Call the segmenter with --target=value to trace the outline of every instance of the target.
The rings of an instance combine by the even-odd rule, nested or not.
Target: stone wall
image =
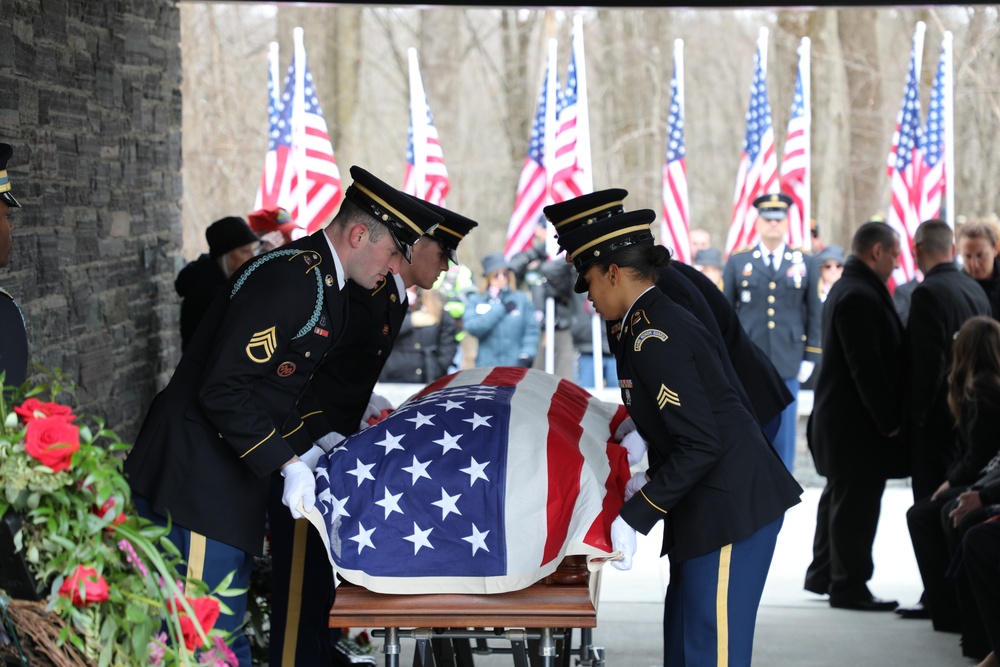
[[[77,383],[80,411],[101,416],[125,440],[133,439],[152,397],[165,384],[179,356],[178,303],[172,284],[181,256],[181,72],[179,11],[174,0],[4,0],[0,24],[0,140],[15,146],[8,169],[13,191],[23,208],[14,212],[14,249],[9,267],[0,270],[0,284],[15,296],[25,316],[32,362],[61,370]]]

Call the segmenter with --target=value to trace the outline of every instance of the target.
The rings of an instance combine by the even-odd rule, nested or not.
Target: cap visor
[[[0,196],[0,200],[4,201],[9,207],[20,208],[21,206],[10,192],[3,192]]]
[[[582,294],[589,292],[588,284],[585,278],[584,274],[579,274],[574,286],[575,293]]]
[[[388,230],[394,242],[408,263],[412,263],[411,246],[402,241],[393,231],[389,226]]]

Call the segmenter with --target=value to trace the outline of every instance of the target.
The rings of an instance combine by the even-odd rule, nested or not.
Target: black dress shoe
[[[840,597],[831,595],[830,600],[830,606],[834,608],[838,608],[865,611],[893,611],[898,605],[898,601],[887,600],[883,600],[873,596],[861,597]]]
[[[918,603],[909,607],[897,607],[894,612],[904,619],[930,619],[930,613],[926,606],[921,603]]]

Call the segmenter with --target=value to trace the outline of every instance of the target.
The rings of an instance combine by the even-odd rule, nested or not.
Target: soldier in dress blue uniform
[[[727,372],[733,373],[738,378],[734,383],[740,393],[745,395],[747,404],[771,442],[776,431],[777,418],[793,398],[774,366],[761,349],[749,338],[739,320],[733,307],[710,279],[692,266],[679,262],[671,262],[658,273],[657,287],[672,300],[690,312],[728,354]],[[558,235],[564,235],[582,226],[590,225],[602,219],[624,212],[623,200],[629,192],[621,188],[612,188],[591,193],[547,207],[542,211],[552,223]],[[613,354],[620,323],[608,322],[608,342]],[[766,429],[774,423],[773,430]]]
[[[648,447],[649,469],[632,477],[625,490],[626,501],[611,527],[612,543],[623,559],[612,564],[619,569],[629,570],[635,549],[635,530],[647,533],[658,521],[664,521],[662,553],[670,556],[670,573],[664,613],[664,667],[713,664],[750,666],[757,609],[785,510],[798,503],[802,490],[775,453],[740,396],[723,362],[726,352],[694,316],[659,290],[655,280],[670,261],[669,250],[655,243],[649,227],[656,213],[640,210],[616,215],[559,235],[558,242],[571,258],[578,272],[576,292],[586,293],[603,319],[622,322],[616,352],[622,400]]]
[[[187,574],[215,588],[229,573],[236,573],[231,586],[246,589],[255,556],[263,553],[268,492],[272,474],[280,471],[284,479],[282,500],[296,519],[316,502],[313,472],[299,457],[312,448],[314,439],[303,426],[297,403],[311,391],[309,380],[348,328],[346,284],[349,279],[370,290],[411,258],[411,245],[442,218],[357,166],[350,168],[354,180],[335,219],[324,229],[263,255],[242,266],[227,282],[225,307],[206,313],[167,386],[154,400],[124,466],[139,513],[160,523],[172,520],[170,538],[186,558]],[[236,632],[233,646],[241,665],[250,666],[249,643],[241,631],[246,605],[246,593],[226,601],[235,614],[221,616],[217,627]]]
[[[820,355],[821,305],[819,294],[819,274],[814,260],[807,251],[784,245],[788,229],[788,208],[792,203],[791,198],[781,192],[761,196],[753,202],[758,212],[756,228],[761,240],[757,245],[738,250],[731,254],[725,266],[723,292],[738,314],[741,322],[752,340],[767,354],[795,399],[781,414],[779,427],[773,443],[789,470],[793,470],[796,440],[797,400],[800,384],[811,376]]]
[[[479,223],[454,212],[415,198],[415,202],[441,217],[442,221],[413,245],[411,262],[402,265],[398,274],[384,277],[373,289],[350,280],[347,286],[350,316],[348,330],[312,376],[311,390],[297,406],[306,428],[316,443],[302,458],[311,468],[345,437],[359,430],[361,422],[389,403],[372,393],[398,334],[408,307],[406,288],[415,285],[429,290],[451,261],[457,263],[458,243]],[[272,553],[271,627],[269,648],[271,665],[311,667],[317,665],[375,664],[375,657],[353,653],[349,644],[340,641],[341,629],[328,629],[328,615],[336,594],[328,554],[319,534],[304,519],[294,520],[282,504],[283,483],[279,475],[273,475],[268,513]]]
[[[12,295],[4,289],[0,287],[0,372],[5,373],[3,383],[7,386],[19,386],[27,380],[28,356],[27,336],[23,316]],[[12,247],[12,238],[13,224],[10,217],[11,209],[21,207],[11,192],[11,187],[6,169],[13,152],[12,145],[0,142],[0,268],[8,265]]]

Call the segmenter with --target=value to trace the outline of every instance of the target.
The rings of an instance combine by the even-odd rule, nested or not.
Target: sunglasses
[[[820,267],[823,269],[834,269],[832,268],[843,269],[843,263],[825,263]]]

